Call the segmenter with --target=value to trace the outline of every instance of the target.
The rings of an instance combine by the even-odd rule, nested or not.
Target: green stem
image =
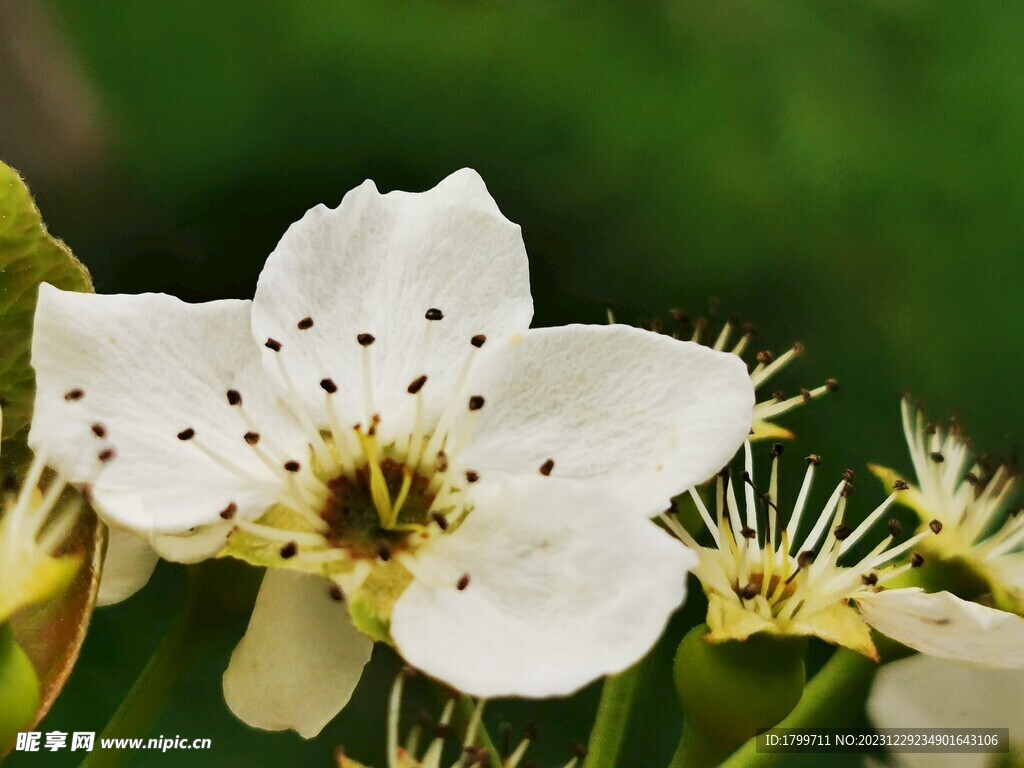
[[[603,686],[597,714],[588,745],[584,768],[613,768],[617,763],[628,724],[631,710],[636,699],[645,668],[646,658],[620,674],[607,678]]]
[[[202,654],[212,636],[211,623],[207,620],[208,606],[196,597],[195,590],[190,590],[184,606],[161,641],[154,654],[99,737],[98,741],[106,738],[135,739],[145,737],[150,731],[168,698],[186,672]],[[125,764],[133,754],[133,749],[102,749],[98,742],[82,763],[82,768],[111,768]]]
[[[850,703],[864,702],[878,667],[876,663],[860,654],[846,649],[839,649],[808,684],[799,702],[792,712],[777,725],[777,729],[813,728],[818,727],[839,727],[847,723],[859,711],[859,707],[852,707]],[[780,764],[789,756],[781,752],[756,752],[756,739],[751,739],[722,764],[721,768],[759,768]]]

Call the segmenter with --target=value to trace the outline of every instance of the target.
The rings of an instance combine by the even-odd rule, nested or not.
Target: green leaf
[[[63,243],[49,235],[27,187],[15,170],[0,161],[0,395],[3,399],[2,451],[5,471],[19,474],[27,457],[26,438],[34,400],[34,374],[30,364],[31,334],[39,283],[47,282],[65,290],[92,291],[92,285],[88,272]]]

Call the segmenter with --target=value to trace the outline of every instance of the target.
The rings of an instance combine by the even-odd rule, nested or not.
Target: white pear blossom
[[[752,451],[748,442],[745,452],[745,469],[741,489],[720,474],[715,490],[717,515],[712,517],[696,488],[689,493],[714,543],[705,547],[672,516],[663,514],[664,523],[700,557],[694,572],[708,597],[708,641],[742,640],[758,632],[794,636],[813,636],[878,659],[870,627],[911,648],[940,657],[1000,667],[1024,667],[1024,618],[959,599],[948,592],[928,593],[917,587],[885,588],[891,581],[925,562],[919,552],[905,558],[927,538],[944,534],[942,525],[935,520],[923,531],[897,544],[901,531],[897,520],[889,520],[889,535],[861,555],[855,557],[853,550],[872,530],[906,487],[901,480],[891,494],[856,526],[847,523],[847,505],[852,489],[852,474],[848,469],[820,513],[808,519],[809,494],[821,458],[810,455],[802,487],[788,517],[781,512],[778,496],[778,459],[783,447],[776,443],[768,489],[762,492],[754,481]],[[811,530],[801,536],[801,523],[810,522]]]
[[[456,699],[449,697],[436,724],[418,722],[410,729],[404,742],[400,741],[399,734],[405,673],[396,678],[389,699],[387,733],[387,768],[493,768],[491,753],[483,746],[480,736],[481,726],[486,700],[480,700],[475,705],[462,742],[459,756],[454,763],[445,762],[445,747],[450,738]],[[526,758],[532,742],[536,739],[535,728],[530,728],[518,744],[506,755],[502,755],[500,768],[527,768]],[[349,757],[343,749],[339,749],[337,755],[338,768],[367,768]],[[580,756],[573,756],[562,768],[575,768],[579,765]]]
[[[82,555],[62,553],[61,549],[77,520],[82,507],[81,497],[67,500],[64,495],[67,488],[66,480],[59,473],[51,473],[41,488],[47,468],[45,456],[37,454],[30,465],[23,482],[16,488],[4,490],[0,518],[0,625],[21,609],[54,598],[64,591],[82,565]]]
[[[379,193],[370,181],[350,192],[336,210],[318,206],[290,227],[264,266],[253,301],[217,301],[194,306],[165,295],[86,295],[41,288],[32,350],[39,388],[30,440],[76,481],[107,461],[92,493],[104,520],[143,537],[168,560],[191,561],[221,553],[269,567],[251,622],[224,678],[227,702],[249,724],[315,735],[347,701],[375,639],[392,643],[411,664],[471,695],[559,696],[632,664],[649,649],[684,596],[684,577],[694,558],[650,521],[681,490],[710,476],[729,459],[749,431],[754,398],[748,374],[737,357],[632,328],[587,326],[529,329],[532,310],[526,254],[519,228],[503,217],[476,173],[464,169],[426,193]]]
[[[901,405],[903,428],[917,480],[902,497],[901,501],[924,519],[936,518],[944,525],[944,535],[928,543],[928,549],[942,559],[963,562],[986,582],[1001,605],[1005,605],[1020,613],[1024,613],[1024,516],[1013,505],[1019,489],[1019,474],[1002,464],[992,473],[983,461],[976,459],[969,440],[963,435],[958,424],[954,423],[947,428],[927,422],[923,410],[904,398]],[[901,478],[897,471],[881,466],[872,466],[872,471],[886,483]]]
[[[982,753],[958,752],[949,754],[900,752],[891,755],[892,763],[900,768],[992,768],[1024,765],[1024,695],[1024,670],[991,670],[920,655],[886,664],[877,673],[867,704],[867,712],[873,725],[879,728],[964,728],[1009,728],[1011,759],[1004,753]]]

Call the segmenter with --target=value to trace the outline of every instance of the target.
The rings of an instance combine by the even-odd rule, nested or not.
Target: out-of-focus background
[[[548,0],[352,0],[348,2],[7,0],[0,4],[0,157],[24,173],[50,227],[89,266],[99,292],[166,291],[194,301],[251,294],[262,263],[288,225],[315,203],[337,204],[346,190],[371,177],[383,189],[424,190],[461,165],[479,169],[506,215],[522,225],[531,261],[538,325],[604,321],[607,305],[627,322],[679,307],[755,323],[760,347],[780,351],[800,339],[808,352],[778,386],[790,390],[836,376],[845,387],[786,422],[798,432],[787,482],[796,483],[806,452],[822,453],[828,470],[856,469],[860,514],[880,500],[882,491],[864,470],[868,460],[908,467],[898,421],[898,395],[909,388],[938,416],[958,414],[981,448],[1010,456],[1024,421],[1022,289],[1024,282],[1024,45],[1024,5],[923,0],[812,1]],[[345,744],[350,755],[382,767],[385,698],[397,661],[380,648],[352,703],[318,740],[252,732],[227,713],[218,684],[234,638],[228,638],[187,678],[153,733],[214,739],[211,752],[139,753],[136,766],[329,765],[335,745]],[[162,565],[149,589],[121,606],[96,613],[80,664],[43,730],[100,731],[157,644],[184,589],[181,567]],[[624,764],[644,768],[665,765],[677,739],[677,710],[667,677],[671,650],[700,608],[697,598],[656,652],[665,674],[652,680]],[[553,765],[586,736],[598,692],[593,688],[568,701],[492,703],[491,721],[543,723],[537,757]],[[80,754],[15,755],[11,765],[75,764]]]

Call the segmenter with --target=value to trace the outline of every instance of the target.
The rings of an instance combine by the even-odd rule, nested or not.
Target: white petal
[[[97,601],[98,605],[108,605],[120,602],[130,597],[147,584],[159,559],[158,555],[143,538],[113,526],[107,526],[107,549],[103,564]]]
[[[195,563],[213,557],[224,548],[233,526],[229,523],[220,523],[207,526],[203,526],[178,534],[156,534],[150,537],[150,545],[164,559],[176,562]]]
[[[257,421],[263,434],[302,459],[307,451],[300,430],[278,404],[274,390],[270,389],[249,330],[250,303],[226,300],[191,306],[167,295],[110,296],[65,292],[43,284],[40,289],[32,352],[38,387],[30,445],[76,482],[92,482],[96,507],[112,523],[143,533],[176,533],[204,523],[220,522],[218,513],[233,502],[244,516],[259,515],[268,505],[267,488],[282,483],[254,454],[241,437],[249,430],[240,410],[227,404],[226,391],[233,388],[242,391],[245,409]],[[200,443],[220,457],[243,468],[248,476],[232,472],[200,450]],[[116,458],[101,467],[96,455],[108,446],[116,450]],[[198,435],[194,441],[180,441],[176,435],[189,427]],[[77,389],[84,393],[80,399],[69,401],[64,395]],[[106,431],[101,439],[91,431],[96,423]]]
[[[1019,729],[1024,720],[1024,670],[989,670],[919,655],[883,666],[878,672],[867,705],[867,713],[875,727],[894,728],[1010,728],[1011,737],[1020,747],[1024,745]],[[993,756],[986,754],[908,754],[895,755],[898,764],[913,767],[942,766],[976,768],[989,765]]]
[[[601,675],[618,673],[640,659],[660,636],[670,615],[685,597],[686,571],[696,563],[696,556],[649,521],[622,514],[616,497],[582,483],[548,484],[543,478],[481,488],[473,511],[461,527],[419,551],[410,566],[416,578],[395,604],[390,630],[400,652],[411,664],[463,691],[478,696],[551,696],[571,693]],[[464,574],[470,578],[463,591],[456,588]]]
[[[745,367],[739,357],[626,326],[572,326],[538,329],[486,346],[470,377],[469,391],[486,399],[481,411],[464,416],[477,419],[471,441],[458,459],[461,465],[478,471],[484,479],[510,475],[537,477],[541,466],[550,459],[555,463],[550,478],[580,478],[621,492],[630,502],[621,510],[650,516],[667,508],[670,498],[710,477],[728,462],[750,431],[755,394]]]
[[[253,727],[274,731],[293,729],[305,738],[315,737],[349,701],[372,651],[373,642],[354,628],[344,605],[330,598],[326,581],[320,577],[284,569],[270,569],[265,575],[247,631],[233,653],[223,680],[225,700],[234,714]]]
[[[377,341],[365,352],[372,357],[374,406],[384,419],[383,431],[413,407],[406,387],[421,374],[429,377],[424,391],[429,415],[436,414],[442,398],[451,388],[476,334],[498,337],[528,328],[532,313],[527,259],[519,227],[505,219],[477,174],[464,168],[425,193],[392,192],[381,195],[370,180],[348,193],[336,210],[319,205],[290,227],[264,266],[254,299],[253,330],[258,340],[272,338],[282,343],[281,357],[314,414],[324,403],[319,381],[332,377],[341,388],[336,397],[353,424],[366,418],[362,370],[364,350],[357,342],[357,334],[370,333]],[[428,309],[440,309],[444,319],[432,322],[424,319]],[[277,374],[274,352],[265,352],[270,371]],[[313,327],[301,331],[296,324],[308,317],[313,319]]]
[[[918,651],[940,658],[968,662],[990,667],[1024,668],[1024,618],[1005,612],[963,600],[948,592],[927,593],[917,588],[887,590],[856,598],[865,620],[876,629],[891,638]]]

